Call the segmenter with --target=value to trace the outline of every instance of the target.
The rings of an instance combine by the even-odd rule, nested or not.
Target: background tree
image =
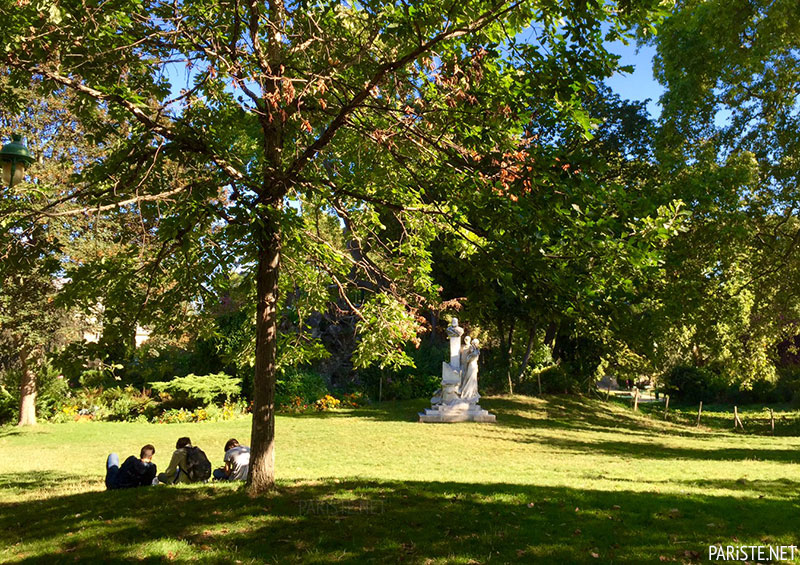
[[[489,184],[490,190],[479,190],[461,200],[472,218],[468,224],[481,227],[472,236],[472,241],[444,246],[436,275],[444,284],[446,297],[467,296],[468,317],[496,327],[509,390],[521,379],[532,350],[545,344],[554,361],[567,364],[576,386],[585,391],[593,387],[595,370],[604,356],[612,364],[638,333],[631,328],[654,281],[662,279],[665,245],[679,230],[684,219],[683,204],[657,183],[657,168],[649,139],[653,129],[642,104],[627,104],[606,90],[582,92],[585,119],[601,125],[594,136],[588,136],[579,122],[570,127],[543,121],[526,124],[527,141],[514,150],[485,161],[475,182]],[[524,335],[518,342],[517,356],[512,353],[515,332]],[[522,359],[512,370],[510,359]],[[543,107],[536,114],[551,115]]]
[[[790,2],[700,2],[679,2],[660,28],[657,40],[656,75],[666,88],[656,147],[665,189],[685,201],[692,213],[687,231],[672,243],[666,265],[669,279],[664,281],[653,317],[652,329],[663,336],[656,360],[664,367],[679,364],[713,367],[728,384],[748,388],[757,380],[775,380],[776,345],[794,328],[798,315],[797,287],[798,245],[798,169],[796,160],[800,114],[798,110],[798,29],[789,22],[797,6]]]
[[[0,366],[7,371],[16,370],[20,375],[19,406],[19,425],[32,425],[36,423],[37,372],[45,361],[45,354],[71,337],[63,334],[73,329],[68,322],[69,313],[55,300],[63,282],[63,261],[69,245],[68,229],[57,221],[31,222],[26,219],[31,211],[48,202],[67,186],[74,164],[74,151],[86,159],[91,158],[91,151],[80,139],[80,125],[76,124],[62,95],[29,98],[22,114],[4,115],[0,124],[0,138],[7,140],[11,133],[26,132],[28,147],[41,159],[31,167],[31,176],[36,179],[35,183],[0,187],[0,314],[0,342],[3,353],[0,357]],[[7,73],[0,75],[0,82],[8,88]],[[12,90],[11,95],[20,94]]]

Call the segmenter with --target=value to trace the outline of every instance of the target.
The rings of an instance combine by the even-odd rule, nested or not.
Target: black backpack
[[[184,470],[191,482],[197,482],[206,481],[211,477],[212,471],[212,467],[210,462],[205,453],[198,447],[191,446],[185,448],[187,453],[186,460],[187,469]]]

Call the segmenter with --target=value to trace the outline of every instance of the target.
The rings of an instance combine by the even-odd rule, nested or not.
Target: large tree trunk
[[[251,494],[258,494],[273,488],[275,479],[274,466],[275,406],[274,399],[276,360],[278,280],[280,261],[281,244],[280,229],[271,219],[264,218],[265,227],[260,227],[257,235],[258,251],[257,286],[256,353],[253,393],[253,413],[251,437],[251,454],[249,480],[249,489]]]
[[[19,357],[22,373],[21,377],[19,421],[18,425],[23,426],[36,424],[36,413],[35,409],[36,393],[36,377],[34,372],[30,369],[27,349],[24,348],[20,350]]]

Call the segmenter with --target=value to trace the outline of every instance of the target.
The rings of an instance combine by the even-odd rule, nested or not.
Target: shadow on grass
[[[772,497],[795,498],[800,495],[800,482],[784,478],[775,480],[753,480],[741,479],[735,480],[713,479],[708,480],[704,479],[683,481],[687,486],[716,489],[723,489],[745,493],[750,492],[757,492],[762,497]]]
[[[550,429],[575,429],[624,428],[634,430],[641,430],[643,421],[640,417],[619,411],[611,412],[608,405],[595,400],[576,396],[567,396],[548,395],[529,399],[496,397],[486,399],[481,405],[498,414],[498,425],[507,427],[526,428],[532,427]]]
[[[20,431],[18,427],[9,425],[4,426],[0,426],[0,438],[13,436],[20,435]]]
[[[584,441],[568,438],[557,438],[549,437],[529,439],[519,438],[512,441],[534,442],[551,445],[559,449],[582,453],[591,452],[626,458],[717,460],[734,461],[738,460],[769,461],[792,463],[800,462],[800,455],[796,449],[760,449],[731,448],[715,449],[689,448],[667,446],[658,442],[656,437],[652,443],[616,441]]]
[[[423,399],[400,401],[388,401],[357,408],[320,412],[305,412],[297,413],[283,412],[279,414],[283,417],[298,419],[335,419],[355,417],[370,420],[392,422],[418,422],[418,412],[430,406],[430,402]]]
[[[578,396],[547,395],[540,397],[483,397],[480,405],[498,416],[496,424],[479,424],[484,427],[494,425],[505,428],[526,429],[538,429],[603,430],[652,437],[654,433],[681,436],[689,435],[696,437],[718,435],[718,431],[710,433],[693,428],[665,425],[661,422],[621,409],[618,405]],[[378,421],[418,422],[418,412],[430,406],[429,401],[417,400],[378,403],[371,406],[344,411],[291,414],[283,415],[296,418],[339,418],[356,417]]]
[[[78,494],[25,503],[0,505],[0,561],[22,563],[140,560],[198,560],[202,562],[223,562],[404,563],[446,562],[647,563],[665,560],[681,562],[699,561],[711,543],[796,543],[797,501],[779,498],[687,496],[625,491],[614,492],[502,484],[349,481],[282,485],[274,494],[250,499],[240,490],[218,486],[175,488],[156,487],[136,490]]]
[[[80,475],[50,471],[34,471],[26,470],[17,474],[0,474],[0,489],[7,489],[19,492],[27,491],[44,490],[61,487],[63,484],[80,482],[85,478]]]
[[[546,395],[541,397],[483,397],[480,405],[498,416],[496,426],[509,428],[595,430],[602,429],[651,436],[655,430],[660,434],[701,436],[706,434],[693,428],[684,428],[676,426],[665,428],[662,423],[620,409],[616,406],[596,400],[577,396]],[[366,407],[330,412],[282,413],[282,417],[302,419],[334,419],[354,417],[377,421],[406,422],[418,422],[418,413],[431,405],[428,400],[422,399],[377,403]]]

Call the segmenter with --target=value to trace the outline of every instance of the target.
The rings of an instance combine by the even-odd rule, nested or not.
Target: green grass
[[[777,404],[767,405],[760,404],[756,405],[742,405],[738,406],[739,415],[744,427],[739,433],[760,435],[773,435],[770,423],[769,407],[773,409],[775,426],[774,435],[779,436],[800,436],[800,410],[788,404]],[[734,430],[734,406],[730,404],[713,404],[703,404],[701,423],[703,427],[719,430]],[[676,404],[670,404],[668,415],[670,421],[689,426],[696,425],[698,412],[698,404]],[[646,414],[662,419],[664,415],[664,403],[656,404],[641,404],[640,408]],[[625,401],[624,405],[629,405],[631,401]]]
[[[250,422],[159,425],[115,423],[45,424],[32,431],[0,427],[0,562],[147,561],[361,563],[619,563],[706,562],[709,543],[744,545],[799,544],[800,438],[754,436],[683,426],[636,414],[618,404],[566,397],[533,398],[488,398],[481,404],[498,414],[498,423],[436,425],[415,423],[415,414],[426,402],[387,403],[366,409],[278,418],[277,466],[280,487],[270,495],[252,499],[234,485],[199,485],[104,492],[102,484],[104,460],[110,448],[127,457],[148,441],[157,447],[155,462],[164,467],[177,437],[187,434],[219,464],[224,442],[230,437],[247,440]]]

